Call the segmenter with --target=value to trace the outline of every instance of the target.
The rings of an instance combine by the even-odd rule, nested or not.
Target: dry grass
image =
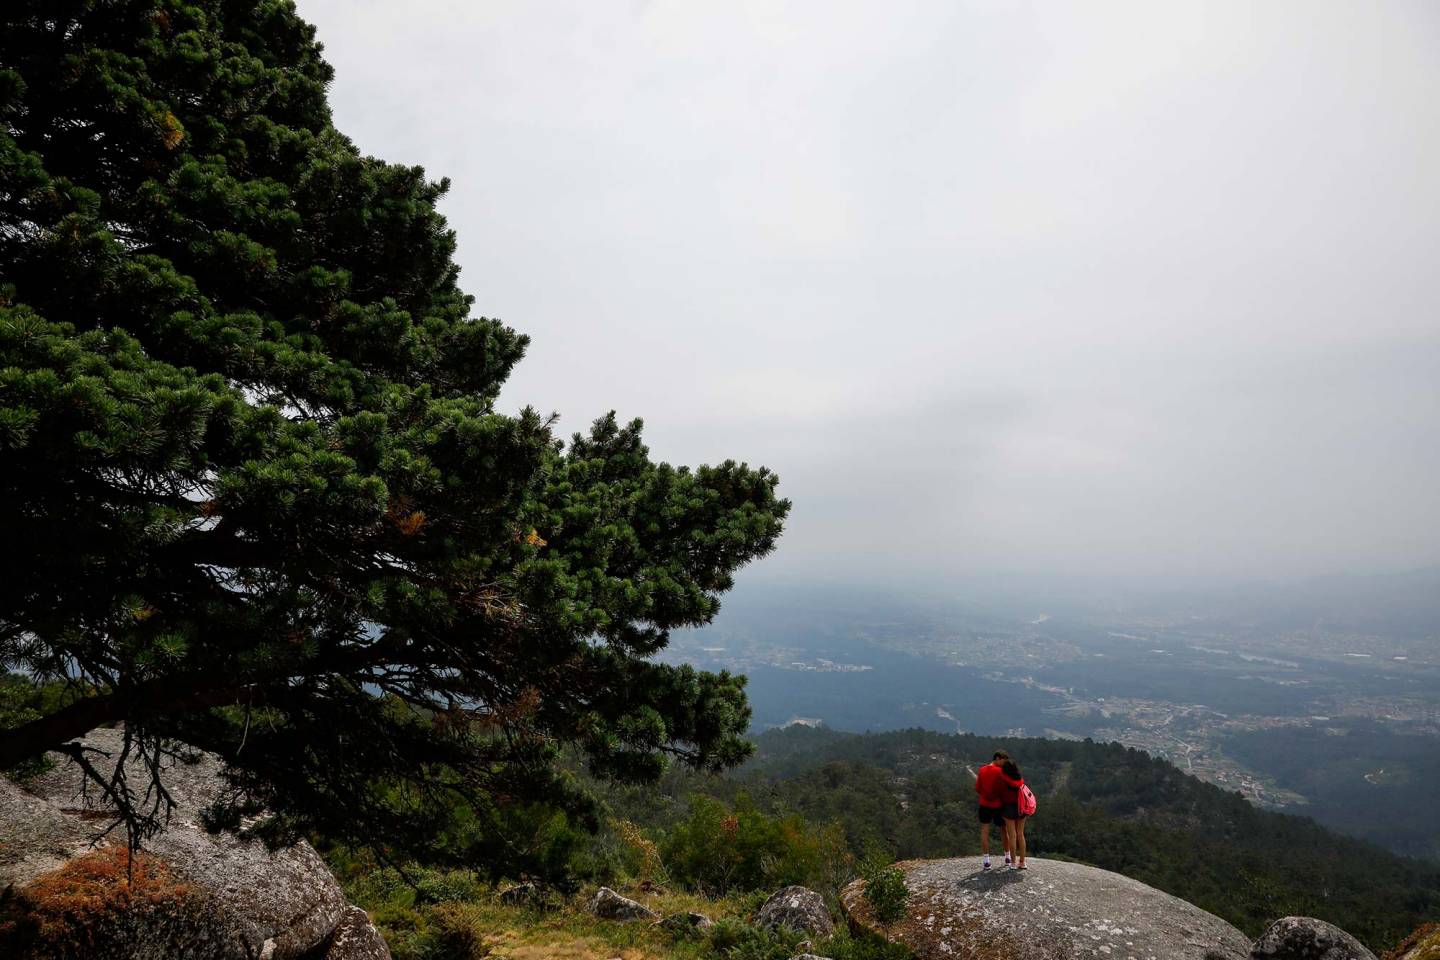
[[[702,936],[689,941],[644,921],[619,922],[597,918],[585,909],[583,896],[576,896],[557,909],[546,911],[518,910],[492,902],[453,903],[437,908],[438,917],[457,946],[464,944],[470,957],[498,956],[513,960],[609,960],[618,956],[628,960],[665,960],[705,956],[707,947]],[[716,921],[728,917],[742,920],[749,911],[749,903],[741,900],[711,900],[691,894],[663,891],[648,892],[637,885],[619,890],[662,916],[689,911],[704,913]]]
[[[195,895],[193,888],[176,880],[163,862],[142,852],[133,856],[124,846],[111,845],[74,858],[58,869],[38,878],[22,890],[20,895],[42,921],[41,925],[82,921],[163,903],[188,900]]]
[[[8,957],[99,956],[130,941],[143,928],[160,928],[184,943],[201,928],[205,913],[203,897],[191,887],[175,879],[163,862],[142,852],[132,857],[124,846],[112,845],[81,855],[15,892],[4,904],[0,919],[0,954]]]
[[[1433,923],[1427,923],[1418,928],[1397,947],[1385,953],[1384,960],[1440,960],[1440,925]]]

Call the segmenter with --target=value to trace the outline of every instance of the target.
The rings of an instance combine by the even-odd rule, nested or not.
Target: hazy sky
[[[796,508],[780,550],[759,568],[783,576],[941,579],[984,572],[1279,576],[1397,569],[1440,562],[1440,7],[1428,2],[866,3],[300,0],[338,73],[331,95],[337,123],[365,151],[454,180],[443,209],[459,233],[462,282],[484,314],[501,318],[534,339],[501,404],[559,411],[567,434],[608,410],[644,418],[653,454],[681,464],[737,458],[775,468]]]

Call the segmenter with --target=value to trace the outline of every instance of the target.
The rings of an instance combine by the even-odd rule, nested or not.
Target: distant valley
[[[1089,738],[1136,747],[1270,809],[1301,813],[1404,854],[1440,860],[1440,814],[1412,798],[1440,794],[1440,643],[1430,605],[1440,594],[1440,575],[1408,575],[1400,585],[1380,577],[1346,582],[1318,592],[1309,584],[1211,594],[1179,594],[1093,601],[1068,596],[977,601],[903,597],[816,588],[785,589],[766,584],[742,585],[712,627],[677,636],[670,657],[747,674],[756,730],[799,723],[855,731],[911,728],[1017,737]]]

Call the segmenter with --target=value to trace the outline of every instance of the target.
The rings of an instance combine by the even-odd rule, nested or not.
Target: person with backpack
[[[1024,825],[1025,819],[1036,811],[1035,795],[1024,782],[1019,766],[1007,756],[999,768],[999,789],[1007,852],[1014,853],[1013,870],[1027,870]]]
[[[1000,764],[1009,760],[1008,753],[998,749],[993,755],[992,762],[981,767],[977,773],[975,787],[978,799],[978,816],[980,827],[980,845],[983,858],[982,871],[991,869],[989,846],[991,824],[1000,829],[1005,850],[1005,862],[1008,867],[1012,862],[1012,848],[1007,837],[1005,824],[1002,816],[1001,773]]]

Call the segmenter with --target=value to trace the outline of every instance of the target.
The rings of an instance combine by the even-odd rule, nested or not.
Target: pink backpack
[[[1021,815],[1026,816],[1032,815],[1036,812],[1037,804],[1035,796],[1028,785],[1022,785],[1019,792],[1018,803],[1018,810]]]

